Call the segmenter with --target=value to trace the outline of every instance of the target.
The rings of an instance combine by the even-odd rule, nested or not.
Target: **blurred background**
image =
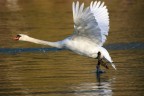
[[[12,39],[15,36],[20,33],[29,35],[29,36],[44,40],[51,41],[56,41],[61,40],[72,34],[73,30],[72,2],[77,0],[0,0],[0,95],[3,96],[137,96],[142,96],[144,93],[144,85],[143,81],[144,77],[143,73],[144,71],[144,32],[144,14],[143,10],[144,8],[144,4],[143,0],[98,0],[100,1],[104,1],[108,9],[110,18],[110,29],[105,46],[108,50],[116,65],[118,70],[116,71],[110,68],[110,70],[106,70],[106,74],[103,74],[99,79],[93,71],[95,70],[95,65],[97,61],[90,58],[84,57],[68,51],[60,50],[55,49],[48,46],[39,45],[26,42],[17,42]],[[83,1],[87,7],[92,0],[79,0],[82,4]]]

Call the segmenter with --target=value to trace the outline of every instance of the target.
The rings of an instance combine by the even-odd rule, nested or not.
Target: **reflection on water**
[[[112,92],[111,88],[109,84],[106,84],[109,82],[104,82],[100,85],[95,84],[97,83],[85,83],[78,86],[75,86],[74,91],[75,89],[75,95],[78,96],[99,96],[99,95],[103,96],[107,95],[105,96],[112,96]]]
[[[73,25],[71,7],[72,0],[5,0],[0,0],[0,56],[0,96],[142,96],[144,93],[144,85],[143,81],[144,77],[143,73],[144,66],[143,61],[144,63],[144,46],[143,29],[144,31],[143,22],[143,9],[142,7],[144,3],[142,0],[117,0],[105,1],[110,13],[110,33],[107,41],[104,47],[109,51],[115,63],[118,70],[116,71],[110,67],[110,70],[102,69],[106,71],[106,73],[99,76],[95,75],[92,70],[95,70],[95,65],[97,61],[86,57],[80,56],[67,50],[63,50],[55,48],[50,48],[47,46],[43,46],[25,42],[14,42],[11,38],[17,34],[21,33],[30,35],[30,36],[45,40],[55,41],[63,39],[72,33],[73,29]],[[83,0],[87,5],[91,0]]]
[[[112,96],[113,92],[112,91],[111,84],[113,80],[108,80],[103,78],[102,79],[100,75],[102,74],[97,74],[96,79],[99,80],[95,83],[84,83],[77,86],[72,87],[73,90],[75,90],[75,95],[78,96]]]

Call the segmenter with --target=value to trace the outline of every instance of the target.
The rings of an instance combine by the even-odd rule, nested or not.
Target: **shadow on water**
[[[137,49],[144,49],[144,43],[138,42],[132,42],[130,43],[122,43],[112,44],[104,46],[106,49],[111,50],[124,50]]]
[[[44,52],[55,51],[59,51],[64,49],[52,48],[0,48],[0,53],[13,54],[27,52]],[[134,43],[125,43],[113,44],[105,45],[104,47],[108,50],[123,50],[138,49],[144,49],[144,43],[136,42],[132,42]]]
[[[0,48],[0,53],[13,54],[27,52],[43,52],[46,53],[44,52],[55,51],[59,51],[64,49],[52,48]]]

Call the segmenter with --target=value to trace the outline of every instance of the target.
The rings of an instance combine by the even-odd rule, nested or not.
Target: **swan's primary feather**
[[[80,37],[84,38],[93,42],[95,42],[95,44],[102,46],[103,44],[106,40],[106,35],[108,35],[109,27],[109,18],[107,9],[105,5],[99,1],[100,2],[95,1],[95,2],[92,1],[89,7],[85,8],[84,7],[84,3],[83,3],[80,5],[78,1],[75,4],[74,1],[72,6],[73,12],[74,28],[74,32],[73,36],[76,37]]]

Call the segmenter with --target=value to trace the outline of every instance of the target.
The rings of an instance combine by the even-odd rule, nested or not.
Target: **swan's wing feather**
[[[74,27],[74,35],[72,36],[78,37],[82,37],[96,43],[97,44],[102,46],[106,39],[106,35],[108,35],[109,25],[109,18],[108,13],[106,8],[107,7],[103,5],[105,4],[100,2],[95,1],[95,2],[92,1],[89,7],[88,7],[84,9],[84,3],[83,3],[80,5],[78,1],[75,4],[74,1],[72,7],[73,11]]]

